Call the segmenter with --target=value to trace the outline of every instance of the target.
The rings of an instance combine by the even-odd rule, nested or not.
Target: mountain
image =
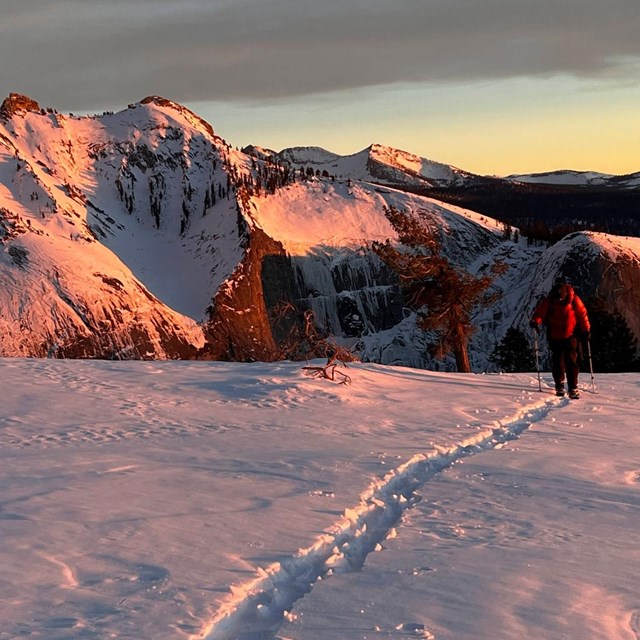
[[[1,352],[6,355],[132,357],[190,357],[205,343],[202,331],[195,318],[202,317],[214,291],[231,272],[240,257],[239,234],[232,201],[220,207],[234,215],[233,224],[227,219],[206,224],[201,220],[205,188],[212,188],[216,180],[226,182],[227,176],[221,165],[227,148],[208,125],[182,107],[159,99],[149,99],[118,113],[96,117],[72,117],[39,108],[37,103],[13,100],[10,110],[4,102],[0,124],[0,217],[2,301]],[[191,216],[189,244],[182,241]]]
[[[318,147],[297,147],[285,149],[274,155],[277,159],[295,166],[311,167],[315,172],[325,172],[331,175],[358,180],[380,182],[398,187],[427,188],[460,186],[478,181],[483,181],[482,177],[445,164],[426,159],[407,152],[376,144],[352,155],[340,156]]]
[[[615,175],[584,171],[562,170],[558,171],[528,174],[516,174],[508,176],[507,179],[514,182],[529,183],[565,186],[602,186],[612,188],[635,189],[640,188],[640,172],[624,175]]]
[[[556,241],[568,233],[584,229],[624,235],[640,235],[640,172],[618,176],[593,172],[561,171],[533,174],[523,174],[504,177],[478,175],[402,151],[379,145],[372,145],[360,152],[349,156],[341,156],[317,147],[300,147],[285,149],[279,152],[261,150],[269,157],[320,175],[346,177],[382,184],[476,211],[508,225],[521,228],[529,237],[545,241]],[[247,147],[248,154],[257,153]]]
[[[404,309],[395,278],[368,248],[372,241],[396,237],[384,213],[390,207],[411,211],[441,230],[446,255],[460,266],[479,273],[500,258],[509,268],[494,284],[503,296],[494,308],[477,316],[478,331],[471,348],[474,367],[486,369],[491,351],[511,324],[525,325],[527,304],[558,273],[570,268],[540,247],[514,236],[505,224],[486,215],[428,196],[429,192],[484,188],[491,180],[377,144],[344,158],[316,147],[273,151],[262,148],[234,149],[207,123],[180,104],[152,95],[117,113],[77,117],[42,108],[30,98],[12,94],[0,109],[0,356],[135,358],[206,358],[236,360],[268,360],[315,355],[309,332],[332,336],[353,348],[363,359],[422,367],[435,366],[427,351],[427,337],[416,328],[415,315]],[[565,248],[590,273],[598,285],[605,275],[619,270],[626,285],[636,292],[639,252],[634,238],[618,243],[605,235],[583,233],[568,239]],[[640,336],[636,310],[621,303],[613,283],[603,290]],[[597,248],[584,252],[581,242]]]

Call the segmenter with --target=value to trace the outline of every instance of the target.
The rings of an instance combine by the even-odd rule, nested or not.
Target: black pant
[[[556,387],[563,387],[566,374],[569,390],[576,389],[578,384],[579,365],[578,360],[578,340],[574,335],[569,338],[562,340],[549,339],[549,344],[552,354],[552,374]]]

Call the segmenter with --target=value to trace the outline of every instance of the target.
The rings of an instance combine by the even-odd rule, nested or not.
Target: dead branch
[[[336,368],[340,365],[348,369],[347,361],[354,361],[355,359],[352,353],[343,347],[326,343],[326,350],[331,352],[327,355],[327,364],[314,366],[311,365],[303,367],[303,371],[307,372],[307,375],[317,378],[321,378],[339,382],[339,384],[351,384],[351,376]]]
[[[327,379],[331,381],[336,381],[337,376],[339,384],[351,384],[351,377],[347,374],[337,369],[337,363],[329,363],[323,366],[306,366],[302,368],[311,377]]]

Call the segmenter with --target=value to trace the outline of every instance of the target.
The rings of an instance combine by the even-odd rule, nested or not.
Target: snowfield
[[[0,380],[6,391],[0,421],[0,639],[93,640],[268,640],[444,639],[458,640],[535,638],[637,640],[640,636],[640,454],[640,374],[596,375],[596,394],[592,393],[588,374],[582,374],[583,397],[577,403],[550,395],[550,376],[543,374],[544,393],[539,392],[536,374],[466,375],[362,364],[349,366],[350,386],[308,376],[299,363],[137,362],[0,359]]]

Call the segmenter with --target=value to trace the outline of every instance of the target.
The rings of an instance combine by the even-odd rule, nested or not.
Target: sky
[[[351,377],[349,386],[306,375],[301,363],[256,363],[31,359],[0,359],[0,383],[13,391],[5,395],[0,423],[0,640],[141,640],[273,640],[455,640],[543,638],[547,640],[637,640],[640,627],[637,577],[640,572],[639,374],[596,374],[595,388],[585,375],[582,398],[577,402],[552,396],[552,378],[544,371],[541,394],[535,374],[469,375],[358,363],[338,369]]]
[[[619,174],[640,171],[640,12],[637,0],[334,0],[105,0],[69,0],[53,3],[48,0],[3,0],[0,27],[0,96],[16,91],[64,112],[89,113],[120,109],[149,95],[161,95],[190,107],[211,123],[219,134],[234,146],[253,144],[279,150],[288,146],[320,146],[340,154],[354,153],[373,143],[392,146],[478,173],[500,175],[567,168]]]

